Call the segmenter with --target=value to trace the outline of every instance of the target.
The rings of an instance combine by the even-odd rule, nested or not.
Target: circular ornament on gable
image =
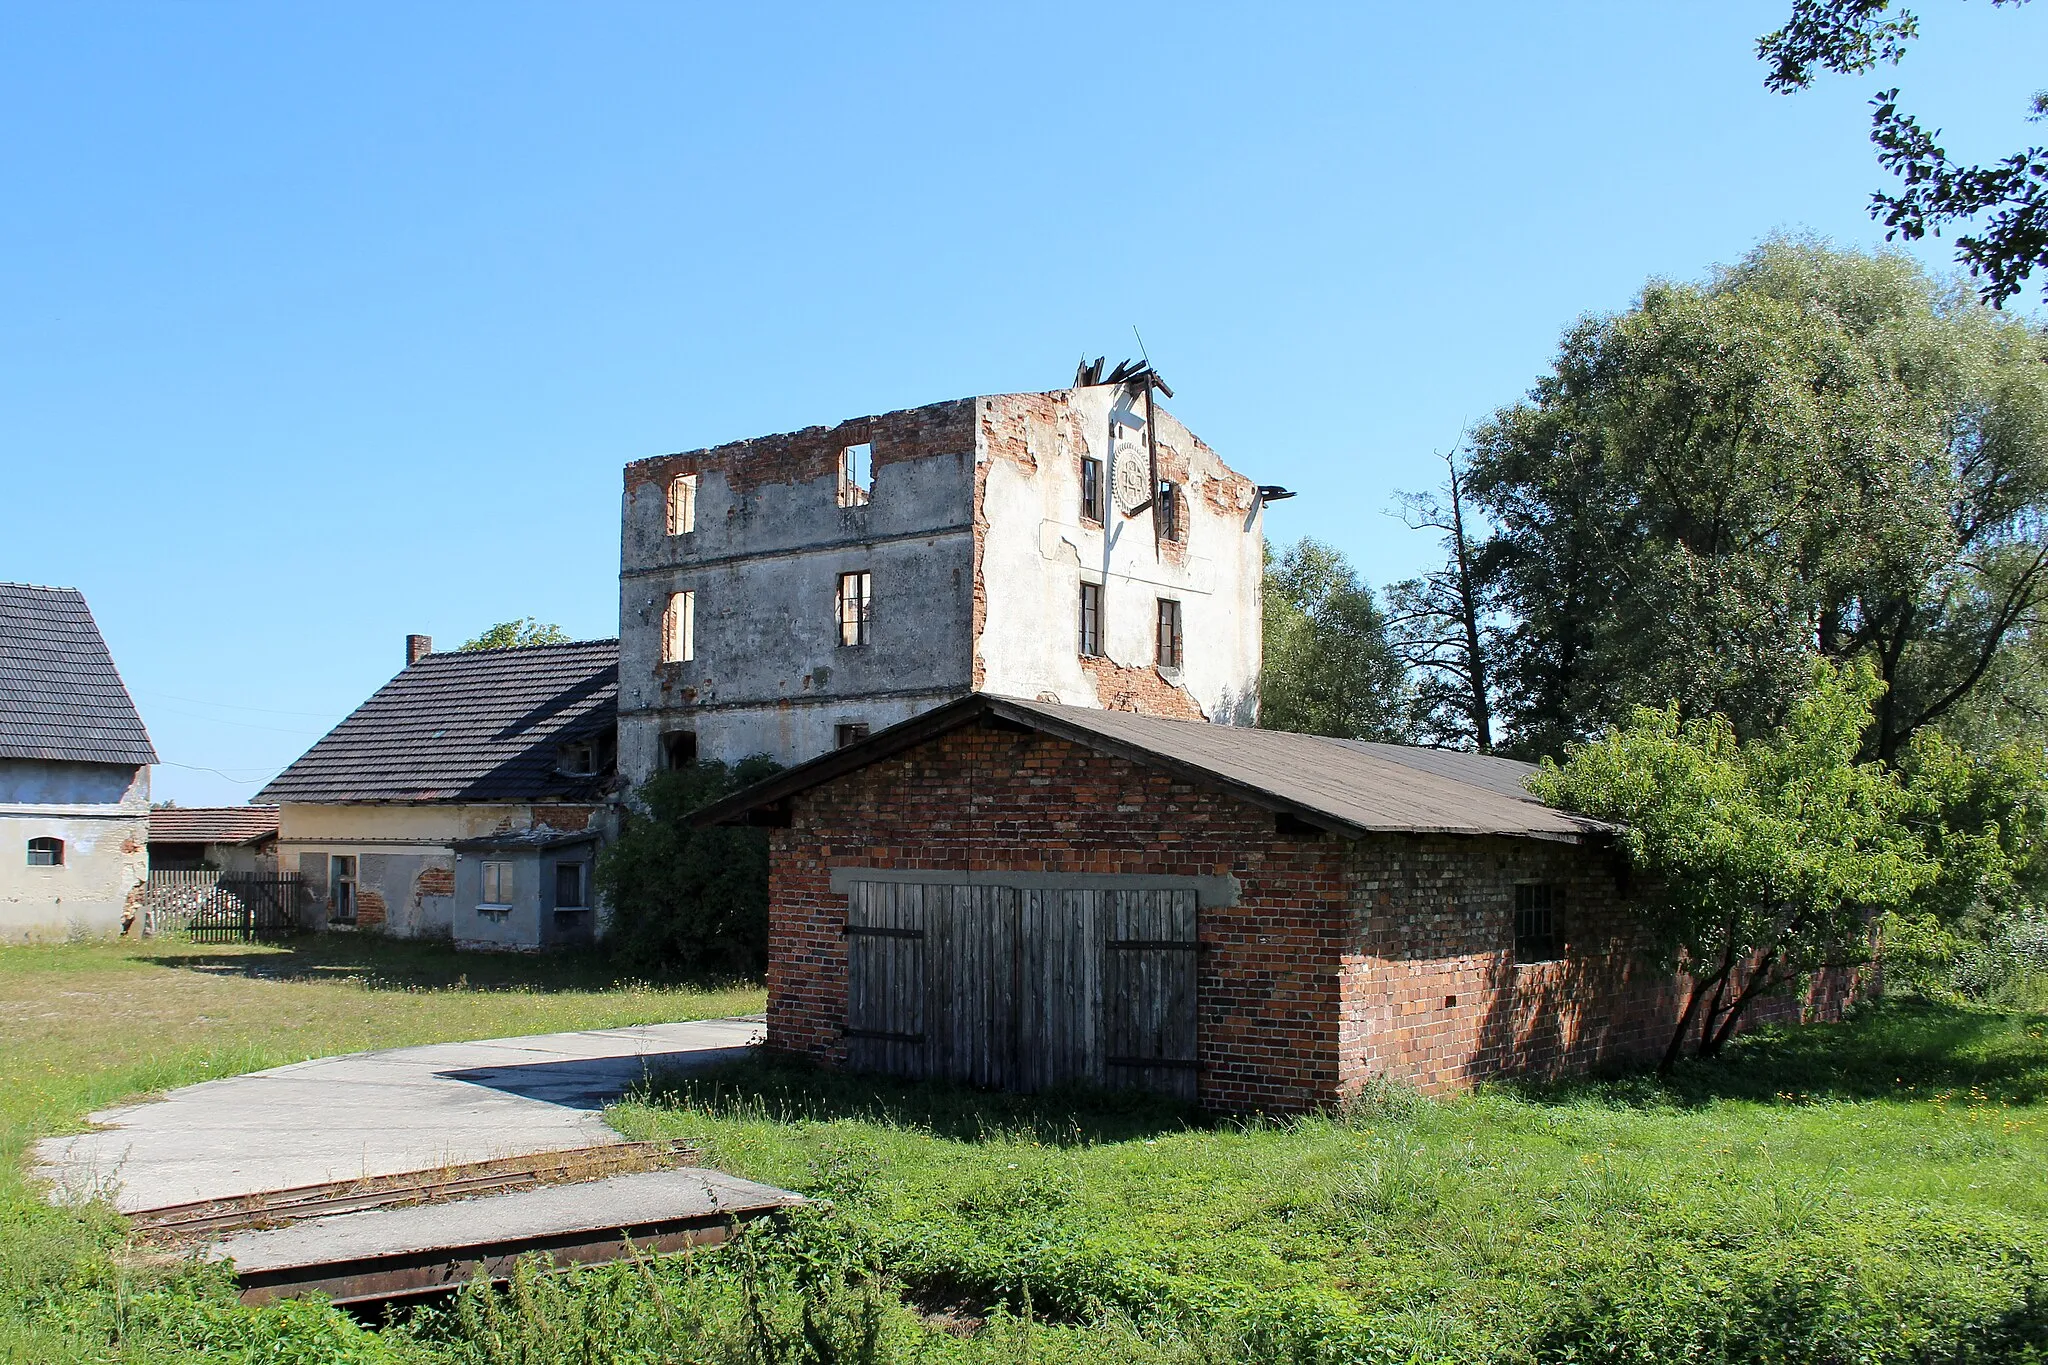
[[[1113,493],[1117,506],[1128,517],[1151,500],[1149,467],[1141,451],[1134,446],[1118,447],[1115,453],[1113,476]]]

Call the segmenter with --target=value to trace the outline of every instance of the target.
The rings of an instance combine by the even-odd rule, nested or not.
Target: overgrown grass
[[[156,1357],[161,1343],[129,1350],[107,1344],[109,1333],[139,1340],[160,1338],[156,1328],[117,1331],[136,1277],[116,1269],[112,1254],[122,1238],[117,1220],[103,1210],[64,1212],[49,1208],[21,1177],[27,1145],[38,1136],[77,1129],[86,1114],[124,1099],[194,1082],[339,1052],[473,1038],[720,1016],[759,1010],[763,997],[754,985],[621,982],[593,955],[521,956],[457,953],[446,946],[398,943],[369,936],[330,935],[299,940],[282,947],[204,947],[162,942],[0,948],[0,1236],[0,1360],[32,1362]],[[353,1331],[323,1310],[295,1309],[277,1320],[316,1333]],[[215,1307],[229,1333],[239,1311]],[[218,1281],[201,1280],[205,1293],[221,1293]],[[319,1355],[259,1358],[319,1360]]]
[[[508,1291],[473,1290],[400,1326],[373,1332],[313,1303],[255,1311],[233,1306],[221,1277],[193,1271],[154,1283],[114,1268],[118,1233],[104,1216],[0,1210],[0,1338],[19,1360],[391,1362],[420,1365],[647,1365],[653,1362],[1174,1362],[1524,1361],[1929,1362],[2048,1360],[2048,1017],[2032,1012],[1898,1000],[1870,1007],[1846,1025],[1761,1035],[1664,1083],[1639,1075],[1432,1100],[1384,1087],[1347,1112],[1284,1123],[1220,1122],[1157,1100],[1082,1092],[1022,1098],[836,1074],[761,1058],[658,1087],[610,1115],[629,1135],[696,1137],[719,1167],[818,1195],[821,1203],[724,1251],[522,1278]],[[429,1008],[406,1028],[475,1035],[568,1024],[500,1013],[588,1006],[607,1023],[646,1007],[680,1018],[691,992],[594,989],[576,963],[546,992],[459,991],[443,972],[477,972],[476,959],[335,959],[159,966],[110,950],[64,950],[31,972],[0,953],[0,1006],[29,1000],[54,1020],[107,1005],[104,986],[65,995],[103,969],[148,1014],[189,989],[284,990],[326,1024],[291,1015],[269,1039],[259,1005],[231,1030],[266,1060],[363,1027],[351,1007],[426,997]],[[67,1121],[115,1087],[157,1074],[131,1054],[39,1104],[31,1126]],[[84,1040],[124,1030],[115,1023],[59,1023],[45,1061],[92,1073]],[[226,1052],[163,1063],[161,1085],[234,1062]]]

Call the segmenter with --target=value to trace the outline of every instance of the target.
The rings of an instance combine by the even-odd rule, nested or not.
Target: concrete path
[[[601,1118],[602,1108],[654,1073],[687,1070],[733,1059],[763,1032],[755,1016],[437,1045],[324,1058],[182,1088],[162,1098],[91,1115],[97,1131],[38,1142],[36,1174],[51,1182],[53,1199],[70,1202],[104,1194],[124,1212],[347,1179],[623,1141]]]

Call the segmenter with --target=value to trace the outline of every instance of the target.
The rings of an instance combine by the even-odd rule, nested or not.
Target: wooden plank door
[[[1198,1073],[1196,991],[1198,970],[1197,897],[1193,891],[1158,890],[1105,892],[1107,905],[1103,971],[1104,1062],[1110,1086],[1150,1089],[1192,1102],[1196,1099]]]
[[[850,1066],[909,1077],[927,1075],[927,890],[944,894],[944,888],[862,882],[852,885],[847,922],[848,984],[846,1030]]]

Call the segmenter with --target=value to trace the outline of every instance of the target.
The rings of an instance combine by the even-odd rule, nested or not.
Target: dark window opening
[[[838,606],[841,647],[866,646],[870,641],[872,593],[870,572],[863,571],[838,575]]]
[[[1157,490],[1157,510],[1161,539],[1172,542],[1183,541],[1185,531],[1178,486],[1172,482],[1161,481]]]
[[[1522,884],[1515,887],[1515,957],[1518,962],[1552,961],[1561,958],[1563,947],[1556,920],[1560,898],[1555,887],[1548,884]]]
[[[27,866],[62,866],[64,862],[64,842],[60,839],[49,837],[38,837],[27,840]]]
[[[1181,603],[1171,599],[1158,599],[1157,656],[1158,667],[1165,669],[1179,669],[1182,665],[1183,645]]]
[[[1085,520],[1100,523],[1102,519],[1103,485],[1102,462],[1092,457],[1082,457],[1080,464],[1081,470],[1081,517]]]
[[[695,732],[686,730],[668,733],[662,737],[663,754],[667,767],[671,769],[685,769],[694,765],[698,757],[698,741]]]
[[[352,855],[332,855],[329,860],[329,894],[328,903],[331,921],[348,924],[355,923],[357,916],[356,892],[357,888],[357,858]]]
[[[571,862],[558,862],[555,866],[555,909],[585,909],[585,864],[579,861]]]
[[[1102,585],[1083,583],[1080,587],[1079,612],[1079,633],[1078,650],[1081,655],[1091,657],[1101,655],[1102,597]]]
[[[835,725],[835,747],[844,748],[868,738],[871,732],[870,724],[863,722],[851,722]]]

